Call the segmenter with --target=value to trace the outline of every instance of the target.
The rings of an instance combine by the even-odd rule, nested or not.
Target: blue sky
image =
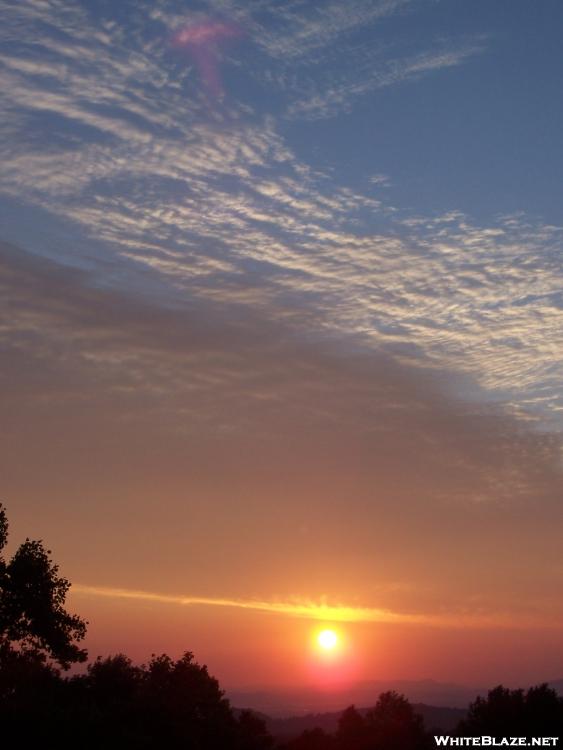
[[[343,3],[187,2],[74,2],[25,0],[6,4],[2,34],[2,221],[4,239],[62,262],[91,268],[98,282],[159,287],[159,294],[195,299],[232,298],[235,304],[278,302],[312,310],[318,328],[304,333],[339,337],[414,358],[412,363],[462,373],[487,394],[553,418],[552,408],[562,408],[557,394],[561,347],[561,255],[560,202],[562,129],[560,28],[563,12],[558,2],[448,2],[393,0]],[[221,90],[210,87],[192,46],[174,42],[179,30],[221,24],[232,33],[203,42]]]

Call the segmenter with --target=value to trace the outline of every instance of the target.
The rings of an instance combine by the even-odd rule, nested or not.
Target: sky
[[[470,684],[524,684],[563,677],[561,522],[563,401],[562,73],[561,30],[563,7],[554,0],[355,0],[346,3],[275,0],[22,0],[1,3],[0,54],[0,476],[14,546],[25,537],[43,538],[73,586],[68,604],[90,621],[87,643],[92,656],[124,651],[136,659],[190,649],[228,687],[288,687],[371,679],[433,679]],[[314,645],[318,627],[335,627],[341,640],[329,660]]]

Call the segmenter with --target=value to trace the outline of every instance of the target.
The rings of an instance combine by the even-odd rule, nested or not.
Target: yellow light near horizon
[[[325,629],[320,632],[317,637],[317,641],[320,647],[326,650],[332,650],[337,644],[338,640],[338,636],[334,631],[329,629]]]

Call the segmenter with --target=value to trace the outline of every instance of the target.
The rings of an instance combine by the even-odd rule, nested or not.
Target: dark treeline
[[[209,675],[206,668],[197,664],[190,653],[175,661],[164,655],[153,658],[147,666],[136,666],[122,654],[89,664],[87,674],[65,678],[30,651],[20,653],[4,649],[0,657],[0,741],[10,739],[6,747],[80,748],[102,750],[106,748],[172,748],[260,750],[272,747],[273,742],[262,721],[247,711],[236,717],[214,678]]]
[[[82,748],[86,750],[164,748],[263,750],[272,746],[273,742],[262,721],[250,712],[242,712],[235,716],[217,681],[188,652],[176,661],[165,655],[154,657],[147,665],[135,666],[127,656],[119,655],[94,661],[83,674],[68,677],[63,674],[73,664],[87,661],[87,652],[78,645],[85,638],[87,622],[65,610],[65,600],[70,584],[60,574],[43,542],[26,539],[8,561],[1,555],[8,540],[8,523],[4,509],[0,504],[0,746],[30,748]]]
[[[319,728],[304,731],[301,735],[285,745],[286,750],[428,750],[436,747],[434,736],[447,734],[438,728],[425,728],[422,720],[405,697],[394,692],[387,692],[380,695],[375,707],[364,713],[351,706],[341,714],[335,734],[331,735]],[[478,698],[470,705],[466,719],[460,722],[453,735],[461,737],[478,737],[486,735],[500,739],[506,737],[563,737],[563,699],[554,690],[544,684],[525,691],[520,689],[512,690],[499,686],[489,692],[487,698]]]
[[[280,746],[270,735],[264,721],[250,711],[233,711],[216,679],[187,652],[177,661],[165,655],[153,657],[147,665],[136,666],[123,654],[93,661],[82,675],[67,676],[65,672],[71,665],[87,661],[87,652],[78,645],[85,637],[87,622],[65,610],[65,600],[70,584],[58,572],[42,542],[26,540],[7,562],[1,554],[7,540],[8,528],[5,512],[0,504],[0,745],[5,747],[80,748],[86,750],[184,748],[188,750],[263,750],[278,747],[288,750],[424,750],[435,746],[433,735],[443,733],[426,729],[422,720],[405,697],[394,692],[382,693],[372,709],[361,713],[351,706],[341,714],[335,734],[329,734],[319,728],[304,731],[300,736]],[[499,687],[474,702],[455,733],[463,736],[563,736],[563,699],[545,685],[525,691]]]

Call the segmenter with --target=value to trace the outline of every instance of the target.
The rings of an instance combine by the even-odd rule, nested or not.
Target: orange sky
[[[563,673],[563,642],[557,630],[563,611],[560,596],[560,477],[558,436],[540,432],[502,408],[462,399],[454,393],[456,381],[352,346],[345,353],[330,343],[300,342],[291,319],[242,313],[221,318],[213,305],[192,310],[154,305],[124,293],[91,284],[81,274],[3,247],[2,302],[9,311],[10,358],[4,362],[1,449],[4,500],[9,513],[12,544],[26,536],[43,538],[75,587],[71,606],[90,620],[88,643],[92,656],[123,650],[141,660],[160,650],[176,654],[188,648],[229,686],[306,684],[316,676],[310,662],[310,632],[321,622],[308,619],[309,604],[348,607],[340,626],[350,646],[349,679],[432,678],[473,684],[551,680]],[[124,597],[116,590],[148,592],[150,596]],[[185,605],[182,597],[217,601]]]

